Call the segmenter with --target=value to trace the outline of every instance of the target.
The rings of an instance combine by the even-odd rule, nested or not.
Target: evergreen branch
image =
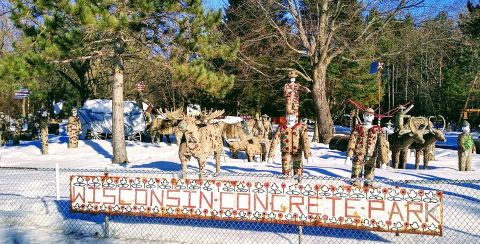
[[[90,59],[98,58],[99,57],[112,56],[114,55],[113,51],[112,53],[104,53],[101,51],[95,51],[90,55],[74,58],[58,61],[53,61],[53,63],[60,64],[64,64],[69,63],[75,61],[82,61]]]

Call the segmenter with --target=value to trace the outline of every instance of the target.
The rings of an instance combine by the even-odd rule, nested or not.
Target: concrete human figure
[[[310,164],[311,159],[310,143],[308,137],[307,130],[307,126],[298,122],[297,117],[293,114],[288,114],[286,117],[286,124],[280,124],[271,143],[267,161],[270,163],[275,155],[275,149],[280,141],[280,150],[282,154],[282,174],[286,175],[290,175],[293,168],[293,174],[300,176],[303,172],[303,154]]]
[[[251,136],[256,137],[260,139],[263,138],[263,137],[265,130],[264,126],[260,118],[258,116],[254,119],[252,129],[250,134]]]
[[[9,124],[7,120],[7,116],[3,113],[0,112],[0,146],[7,144],[9,139],[8,136]]]
[[[68,143],[68,148],[77,148],[78,146],[78,136],[81,130],[81,126],[80,119],[77,113],[77,109],[73,108],[71,112],[71,117],[70,115],[68,119],[67,132],[69,140]]]
[[[471,167],[472,155],[476,150],[474,142],[471,134],[470,133],[470,125],[467,121],[463,121],[462,126],[462,131],[463,131],[458,137],[458,153],[459,171],[471,171]]]
[[[296,83],[295,84],[295,80],[298,75],[295,71],[291,71],[289,74],[290,82],[285,84],[283,89],[286,108],[286,115],[293,114],[297,117],[298,117],[299,102],[299,91],[310,92],[310,90],[306,87]]]
[[[407,108],[402,105],[399,106],[400,110],[396,115],[395,120],[395,125],[396,131],[400,132],[397,134],[402,135],[411,132],[411,130],[405,128],[404,125],[404,119],[406,118],[410,118],[411,116],[406,114],[413,108],[414,105],[411,105]]]
[[[21,118],[14,120],[14,124],[13,141],[13,145],[18,145],[20,144],[20,140],[21,134],[23,127],[23,119]]]
[[[45,109],[41,114],[40,117],[40,122],[41,140],[42,150],[42,154],[48,154],[48,126],[49,122],[48,113]]]
[[[373,125],[372,123],[374,119],[374,110],[370,108],[367,108],[363,115],[363,124],[357,124],[351,134],[348,145],[347,154],[347,158],[345,161],[346,166],[350,162],[352,162],[352,171],[351,178],[355,180],[352,185],[360,187],[361,185],[360,178],[365,178],[371,180],[374,178],[375,165],[378,152],[379,145],[377,145],[378,139],[382,134],[381,127],[378,125]],[[365,186],[368,186],[372,184],[365,181]]]
[[[269,119],[269,116],[265,114],[263,114],[261,119],[264,129],[263,139],[269,140],[271,137],[272,129],[272,125]]]

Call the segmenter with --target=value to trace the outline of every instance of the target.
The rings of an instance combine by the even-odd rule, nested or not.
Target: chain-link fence
[[[428,242],[443,243],[480,243],[480,180],[442,180],[434,179],[403,181],[375,180],[374,185],[379,188],[399,186],[403,188],[443,191],[443,236],[434,236],[371,231],[307,226],[301,227],[296,225],[231,221],[129,216],[117,215],[74,213],[70,212],[70,175],[103,176],[106,171],[99,169],[70,169],[24,168],[0,168],[0,221],[5,226],[19,226],[40,228],[76,238],[114,238],[115,242],[123,240],[150,240],[171,243],[317,243],[325,241],[339,243],[366,242],[375,242],[424,243]],[[137,177],[176,178],[183,177],[193,179],[199,177],[194,173],[182,175],[178,172],[169,172],[154,170],[125,170],[110,170],[107,174],[122,177]],[[214,176],[205,176],[209,179],[224,180],[274,182],[287,180],[280,175],[244,173],[246,174],[222,174]],[[337,186],[350,184],[349,179],[321,177],[303,177],[301,182]],[[55,180],[58,171],[58,184]]]

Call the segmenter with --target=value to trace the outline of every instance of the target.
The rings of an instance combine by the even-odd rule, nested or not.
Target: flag
[[[383,63],[376,61],[375,61],[371,63],[370,66],[369,74],[374,74],[378,72],[378,70],[383,68]]]

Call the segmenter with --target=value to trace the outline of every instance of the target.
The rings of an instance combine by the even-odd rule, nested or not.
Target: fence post
[[[59,201],[60,199],[60,194],[59,177],[59,166],[57,162],[55,165],[55,173],[56,189],[56,200]]]
[[[104,238],[109,238],[110,234],[109,233],[109,219],[108,215],[105,215],[104,220]]]
[[[303,228],[303,226],[301,225],[298,226],[299,230],[298,235],[298,241],[299,239],[298,243],[301,244],[302,244]],[[300,185],[301,181],[301,175],[298,175],[298,182]],[[303,171],[302,172],[303,174]]]

